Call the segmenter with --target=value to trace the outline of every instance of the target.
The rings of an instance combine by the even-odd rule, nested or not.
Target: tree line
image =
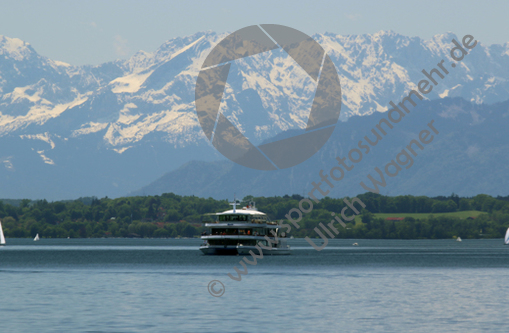
[[[0,217],[6,237],[34,237],[37,233],[44,238],[133,237],[155,237],[160,238],[197,236],[205,230],[201,225],[201,218],[203,214],[223,211],[229,209],[228,200],[219,200],[167,193],[160,195],[116,198],[118,199],[89,197],[73,200],[49,202],[45,200],[0,200]],[[367,206],[361,211],[361,221],[348,223],[336,238],[440,239],[458,236],[465,238],[502,238],[509,225],[509,197],[494,197],[483,194],[472,197],[460,197],[456,195],[433,197],[407,195],[390,197],[371,193],[366,193],[358,196]],[[292,237],[317,237],[313,229],[321,222],[328,223],[331,218],[331,212],[340,212],[345,205],[342,199],[330,198],[326,197],[316,204],[311,214],[305,214],[298,229],[293,228]],[[273,220],[284,219],[289,210],[297,206],[303,197],[299,195],[270,197],[244,197],[243,202],[255,201],[258,209],[266,213]],[[407,217],[403,220],[395,221],[376,217],[375,213],[426,213],[424,218]],[[454,216],[438,216],[433,214],[472,210],[485,212],[474,219],[464,219]]]

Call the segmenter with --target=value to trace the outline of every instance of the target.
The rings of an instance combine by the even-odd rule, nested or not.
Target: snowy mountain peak
[[[0,54],[13,59],[17,61],[22,61],[25,57],[34,52],[29,43],[25,42],[20,39],[16,38],[11,38],[4,36],[0,35]]]
[[[73,66],[39,56],[28,44],[16,38],[0,37],[0,51],[5,56],[0,58],[0,135],[16,134],[29,135],[46,132],[47,122],[66,124],[61,126],[54,125],[53,133],[65,138],[80,138],[89,135],[99,136],[107,149],[123,152],[122,148],[143,142],[149,138],[184,146],[203,142],[204,138],[195,114],[194,89],[197,75],[205,58],[213,47],[226,35],[208,31],[168,40],[153,52],[140,51],[127,60],[119,60],[97,66]],[[341,119],[345,120],[352,115],[360,115],[386,111],[389,102],[399,100],[422,79],[422,69],[432,69],[441,59],[447,59],[452,39],[457,37],[451,32],[434,36],[429,40],[401,35],[392,30],[360,35],[317,34],[313,36],[328,52],[339,73],[343,92]],[[222,112],[255,144],[286,130],[305,127],[315,88],[304,71],[284,51],[275,50],[235,61],[232,65],[221,106]],[[471,51],[471,55],[426,96],[431,99],[460,96],[470,101],[490,103],[509,99],[509,43],[504,45],[480,46]]]

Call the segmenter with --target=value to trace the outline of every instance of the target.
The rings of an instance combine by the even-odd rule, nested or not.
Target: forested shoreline
[[[228,200],[219,200],[167,193],[159,196],[148,196],[126,197],[116,199],[88,197],[75,200],[49,202],[45,200],[0,200],[0,216],[5,236],[18,238],[33,237],[38,233],[42,238],[152,237],[157,238],[182,237],[195,237],[205,230],[201,225],[201,218],[203,214],[223,211],[230,208]],[[464,239],[473,238],[502,238],[509,225],[509,197],[494,197],[483,194],[472,197],[460,197],[456,195],[433,197],[407,195],[392,197],[366,193],[358,196],[366,205],[358,219],[347,224],[336,238],[418,239],[445,239],[459,236]],[[331,219],[331,212],[339,213],[345,205],[342,199],[326,198],[319,201],[310,214],[305,214],[299,225],[300,229],[293,228],[291,235],[295,237],[318,237],[313,229],[321,222],[328,223]],[[271,220],[284,219],[289,210],[297,206],[303,197],[299,195],[279,197],[256,197],[248,196],[243,199],[244,204],[253,199],[259,210],[265,212]],[[409,214],[403,218],[387,218],[386,214]],[[475,216],[467,216],[472,210]],[[384,213],[384,217],[376,216]]]

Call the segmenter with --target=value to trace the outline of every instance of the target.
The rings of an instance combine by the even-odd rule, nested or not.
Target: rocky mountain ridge
[[[212,32],[200,32],[190,36],[171,39],[152,53],[141,51],[129,59],[115,61],[96,66],[74,66],[40,56],[28,43],[14,38],[0,36],[0,138],[3,148],[0,154],[2,187],[0,196],[56,199],[71,198],[84,195],[103,195],[118,196],[137,189],[189,161],[198,159],[210,161],[222,158],[204,137],[194,109],[194,84],[201,65],[212,47],[226,35]],[[374,34],[343,36],[330,33],[313,35],[326,50],[337,68],[342,84],[343,104],[341,118],[344,122],[353,115],[364,115],[385,111],[390,100],[400,100],[423,76],[420,70],[432,68],[442,59],[446,59],[454,36],[450,33],[435,36],[429,40],[403,36],[391,31],[382,31]],[[236,61],[232,66],[221,107],[222,111],[255,145],[282,132],[305,126],[316,86],[299,66],[280,49]],[[477,46],[453,73],[449,75],[427,97],[431,98],[460,97],[474,103],[494,103],[509,99],[509,42],[503,45]]]

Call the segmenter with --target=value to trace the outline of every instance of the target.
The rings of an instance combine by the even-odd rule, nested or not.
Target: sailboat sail
[[[39,239],[39,234],[37,233],[34,239],[34,241],[38,241]]]
[[[508,229],[505,236],[505,244],[508,245],[509,245],[509,227]]]
[[[3,231],[1,221],[0,223],[0,245],[5,245],[6,241],[5,243],[5,239]]]

